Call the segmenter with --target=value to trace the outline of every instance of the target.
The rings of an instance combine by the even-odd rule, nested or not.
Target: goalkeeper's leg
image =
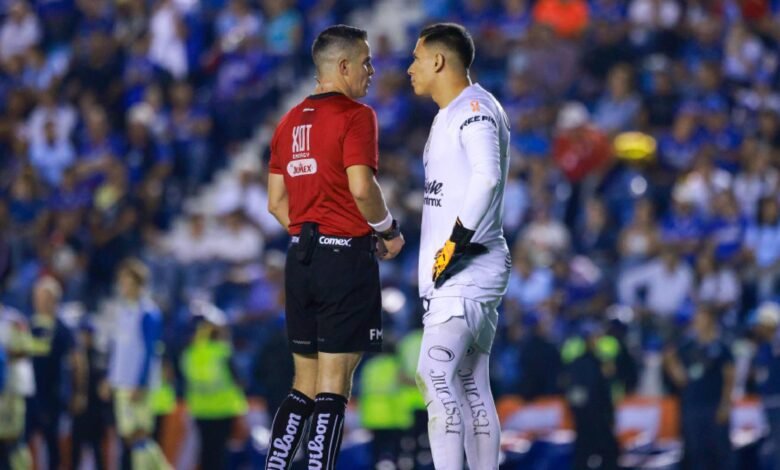
[[[467,461],[471,469],[498,470],[500,439],[500,427],[495,405],[490,387],[489,374],[489,354],[480,351],[476,348],[470,348],[460,365],[458,376],[463,398],[462,408],[465,418],[464,423],[464,436]]]
[[[441,323],[425,325],[416,379],[425,399],[428,412],[428,427],[430,443],[435,467],[443,469],[463,469],[464,456],[464,418],[461,404],[463,400],[462,389],[457,375],[459,362],[464,356],[473,340],[472,334],[464,317],[452,317]]]

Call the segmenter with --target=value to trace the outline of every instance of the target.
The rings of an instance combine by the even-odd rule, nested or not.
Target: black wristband
[[[476,231],[465,228],[459,218],[457,218],[451,234],[450,239],[458,248],[463,248],[470,243],[470,242]]]
[[[394,218],[391,225],[389,229],[383,232],[376,232],[377,236],[378,236],[384,240],[388,241],[396,238],[401,235],[400,228],[398,223]]]

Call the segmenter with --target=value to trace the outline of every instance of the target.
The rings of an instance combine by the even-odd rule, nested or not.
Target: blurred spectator
[[[631,70],[630,65],[622,64],[612,68],[609,73],[607,91],[598,102],[593,117],[593,123],[601,130],[609,134],[613,134],[630,129],[636,128],[637,120],[641,105],[641,101],[633,89]]]
[[[540,0],[536,2],[533,11],[533,17],[536,22],[551,27],[559,36],[569,38],[575,38],[581,34],[588,25],[589,17],[589,10],[588,3],[583,0]]]
[[[518,245],[515,249],[513,255],[514,261],[505,299],[508,309],[518,311],[521,315],[526,313],[535,312],[549,300],[553,293],[553,274],[547,267],[535,267],[532,261],[531,254]]]
[[[553,142],[552,152],[554,161],[572,184],[572,191],[566,211],[565,220],[568,226],[573,227],[581,200],[586,200],[589,195],[584,184],[593,183],[588,178],[597,178],[598,174],[604,170],[611,157],[611,147],[607,136],[601,131],[590,124],[590,117],[588,111],[580,102],[570,102],[565,104],[559,112],[556,123],[556,132]]]
[[[561,222],[553,218],[549,209],[541,207],[534,210],[533,217],[517,241],[524,251],[530,255],[535,266],[550,266],[555,258],[564,255],[570,248],[571,238],[568,230]]]
[[[186,78],[188,71],[188,66],[186,53],[185,36],[186,32],[183,21],[172,0],[156,0],[150,20],[149,27],[151,42],[149,50],[149,59],[156,65],[164,70],[176,79]]]
[[[293,8],[289,0],[262,0],[262,6],[268,20],[266,25],[264,38],[266,47],[269,54],[276,56],[289,56],[299,49],[303,36],[303,29],[302,18],[295,8]]]
[[[741,284],[735,270],[727,264],[716,261],[712,254],[703,253],[697,258],[696,275],[698,288],[695,297],[697,302],[709,305],[719,317],[734,313],[741,297]],[[729,322],[733,323],[735,319],[731,318]]]
[[[759,215],[759,200],[777,194],[780,189],[780,172],[770,164],[772,149],[765,146],[760,146],[755,153],[751,152],[742,153],[742,171],[738,172],[734,181],[734,194],[738,202],[741,214],[749,219],[753,220]]]
[[[766,197],[760,200],[758,218],[748,226],[746,237],[746,245],[751,251],[756,266],[759,298],[766,301],[777,294],[780,280],[780,210],[776,197]]]
[[[661,134],[659,141],[659,152],[661,162],[668,168],[674,171],[685,171],[691,169],[698,154],[703,145],[703,135],[698,131],[696,115],[690,107],[679,110],[670,130]]]
[[[753,333],[757,348],[751,370],[751,376],[756,385],[761,398],[769,427],[769,436],[768,443],[771,450],[772,460],[774,468],[780,468],[780,343],[778,335],[778,326],[780,326],[780,305],[768,302],[760,305],[754,313],[753,324]]]
[[[679,106],[680,98],[679,93],[676,88],[671,72],[667,70],[662,70],[653,74],[652,79],[652,83],[650,92],[644,95],[644,101],[643,106],[647,113],[648,124],[654,129],[670,127],[673,122]],[[679,139],[685,139],[685,134],[681,132]]]
[[[724,76],[728,79],[738,83],[744,83],[752,79],[759,65],[759,62],[762,58],[762,44],[759,38],[752,34],[746,26],[739,22],[735,22],[731,27],[725,40],[725,53],[723,65]]]
[[[33,292],[33,311],[31,317],[32,352],[33,365],[37,387],[29,409],[31,419],[29,432],[32,436],[40,432],[46,445],[48,460],[48,468],[57,469],[60,465],[60,421],[67,404],[64,393],[66,367],[70,367],[72,360],[73,339],[69,330],[58,317],[62,292],[60,284],[53,277],[42,277],[35,284]]]
[[[559,379],[563,368],[558,347],[551,341],[548,322],[536,312],[529,312],[522,316],[522,321],[528,331],[519,344],[518,353],[520,357],[520,376],[518,393],[524,400],[529,401],[544,397],[558,395],[562,389]]]
[[[262,19],[251,7],[250,3],[246,0],[231,0],[223,11],[218,15],[215,26],[218,44],[223,52],[229,52],[233,50],[242,42],[249,38],[253,38],[260,35],[263,25]]]
[[[8,9],[8,14],[0,27],[0,62],[6,61],[15,56],[24,55],[32,47],[37,45],[41,39],[42,35],[39,21],[35,14],[25,0],[12,0]]]
[[[614,361],[618,351],[615,339],[605,335],[600,325],[590,321],[584,321],[580,327],[580,335],[569,339],[563,346],[562,354],[565,367],[563,380],[566,397],[573,414],[576,436],[572,468],[582,469],[594,467],[593,463],[597,463],[596,468],[608,470],[616,469],[619,452],[618,443],[614,432],[615,424],[615,409],[612,393],[612,384],[616,372]]]
[[[618,251],[624,266],[632,266],[647,260],[658,252],[660,245],[660,232],[657,225],[652,202],[646,199],[641,199],[635,204],[633,216],[630,222],[624,227],[619,236],[618,245]]]
[[[664,367],[672,382],[679,392],[681,403],[681,424],[684,449],[683,464],[685,468],[700,469],[732,469],[733,463],[729,432],[732,394],[734,385],[734,362],[728,345],[719,338],[720,334],[716,313],[708,307],[700,305],[693,319],[693,337],[676,346],[671,346],[664,352]]]
[[[44,137],[43,141],[36,141],[31,145],[30,152],[30,162],[50,187],[56,187],[60,184],[63,172],[74,163],[76,155],[73,147],[69,140],[60,138],[57,135],[55,125],[53,121],[47,121],[44,127]]]
[[[92,452],[92,457],[96,470],[104,470],[106,466],[102,443],[107,429],[110,392],[106,381],[107,371],[107,361],[105,355],[97,346],[94,325],[85,320],[78,328],[73,357],[72,372],[72,383],[73,391],[70,407],[73,418],[71,441],[71,468],[78,469],[82,458],[83,445],[88,444]]]
[[[263,248],[263,238],[259,231],[248,222],[246,215],[242,210],[238,209],[224,214],[221,219],[220,227],[214,237],[213,250],[216,259],[226,262],[236,264],[246,263],[258,260]]]
[[[78,118],[76,110],[67,102],[59,101],[55,89],[48,89],[42,91],[38,96],[37,106],[32,110],[26,123],[26,131],[32,146],[41,145],[47,139],[45,127],[50,123],[54,126],[57,141],[67,141],[73,138],[73,133],[77,125]]]
[[[729,192],[724,192],[717,195],[713,203],[714,209],[708,231],[708,247],[714,255],[716,262],[734,265],[742,261],[744,240],[747,223],[746,219],[740,215],[734,196]]]
[[[693,294],[694,282],[693,271],[678,255],[674,248],[664,247],[658,257],[640,266],[626,270],[620,277],[617,287],[620,301],[626,305],[643,309],[653,316],[663,319],[670,320],[673,315],[679,311],[685,301]],[[641,289],[644,295],[640,294]]]
[[[575,231],[574,244],[576,252],[587,256],[602,268],[608,267],[614,260],[616,237],[614,223],[609,216],[605,204],[600,199],[592,198],[586,202],[584,216]]]
[[[629,36],[635,48],[645,53],[654,48],[666,53],[673,52],[675,39],[674,28],[681,21],[683,10],[676,0],[632,0],[629,6],[628,15],[632,28]]]
[[[692,192],[687,187],[678,185],[674,190],[672,206],[661,222],[661,230],[663,243],[673,248],[685,258],[690,261],[698,251],[706,230],[705,220],[695,207]]]

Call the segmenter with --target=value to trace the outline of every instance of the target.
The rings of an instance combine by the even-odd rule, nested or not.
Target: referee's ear
[[[344,75],[348,75],[349,65],[349,59],[343,57],[339,59],[338,64],[338,68],[339,72],[342,76]]]

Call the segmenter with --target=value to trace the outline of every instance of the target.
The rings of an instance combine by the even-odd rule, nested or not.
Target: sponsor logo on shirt
[[[487,121],[491,123],[497,128],[497,123],[492,117],[485,115],[476,115],[478,116],[473,116],[464,121],[460,126],[460,130],[462,130],[469,125],[473,123],[478,122]]]
[[[352,238],[340,238],[334,237],[320,236],[318,240],[320,245],[330,246],[347,247],[351,247]]]
[[[304,159],[292,161],[288,163],[287,168],[288,174],[292,177],[316,174],[317,170],[317,163],[315,159],[311,158]]]
[[[442,207],[443,189],[443,183],[436,180],[426,180],[424,187],[424,205],[434,207]]]
[[[301,125],[293,127],[292,136],[292,158],[295,159],[308,158],[310,150],[310,136],[312,125],[308,124],[306,125]]]
[[[370,339],[370,341],[378,341],[383,339],[383,330],[381,329],[370,329],[369,333]]]

